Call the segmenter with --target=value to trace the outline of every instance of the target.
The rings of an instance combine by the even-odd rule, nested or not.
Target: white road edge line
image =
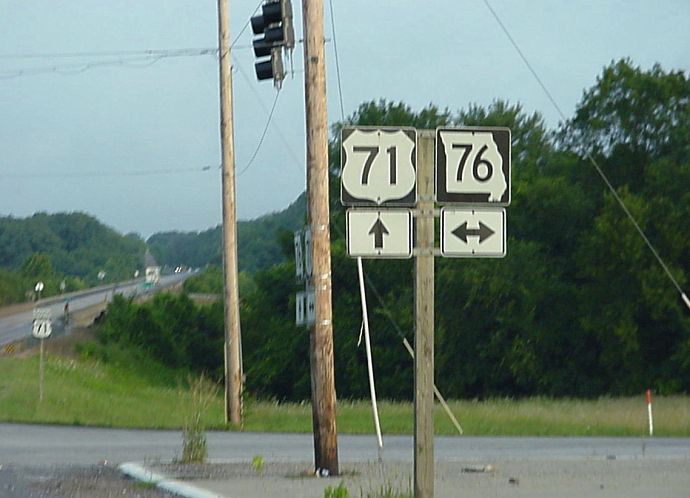
[[[154,472],[135,462],[126,462],[118,465],[118,470],[122,473],[134,479],[147,483],[154,484],[159,488],[186,498],[230,498],[223,495],[210,492],[180,481],[169,479],[162,475]]]

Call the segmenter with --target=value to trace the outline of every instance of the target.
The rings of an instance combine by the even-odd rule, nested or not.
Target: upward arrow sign
[[[465,222],[456,229],[452,231],[453,234],[462,240],[467,244],[467,236],[479,236],[479,243],[481,243],[495,233],[492,229],[480,221],[478,229],[467,229],[467,222]]]
[[[389,234],[389,232],[379,217],[378,217],[376,221],[369,231],[369,235],[374,235],[374,247],[377,249],[383,249],[383,236]]]

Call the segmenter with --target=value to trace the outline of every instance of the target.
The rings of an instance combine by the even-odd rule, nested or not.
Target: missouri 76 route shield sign
[[[511,181],[511,134],[509,128],[495,127],[468,127],[466,128],[438,128],[436,135],[436,198],[439,203],[455,203],[459,204],[505,206],[510,205]]]
[[[416,201],[416,130],[408,128],[383,128],[352,127],[341,129],[341,203],[347,206],[414,206]]]

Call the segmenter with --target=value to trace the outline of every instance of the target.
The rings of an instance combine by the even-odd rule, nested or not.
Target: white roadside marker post
[[[648,416],[649,430],[649,437],[653,436],[653,418],[652,411],[651,390],[647,388],[646,393],[646,399]]]

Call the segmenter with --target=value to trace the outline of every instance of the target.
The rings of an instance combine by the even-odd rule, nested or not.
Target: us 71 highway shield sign
[[[341,201],[344,206],[414,206],[416,201],[416,130],[407,128],[387,128],[352,127],[341,129]]]

